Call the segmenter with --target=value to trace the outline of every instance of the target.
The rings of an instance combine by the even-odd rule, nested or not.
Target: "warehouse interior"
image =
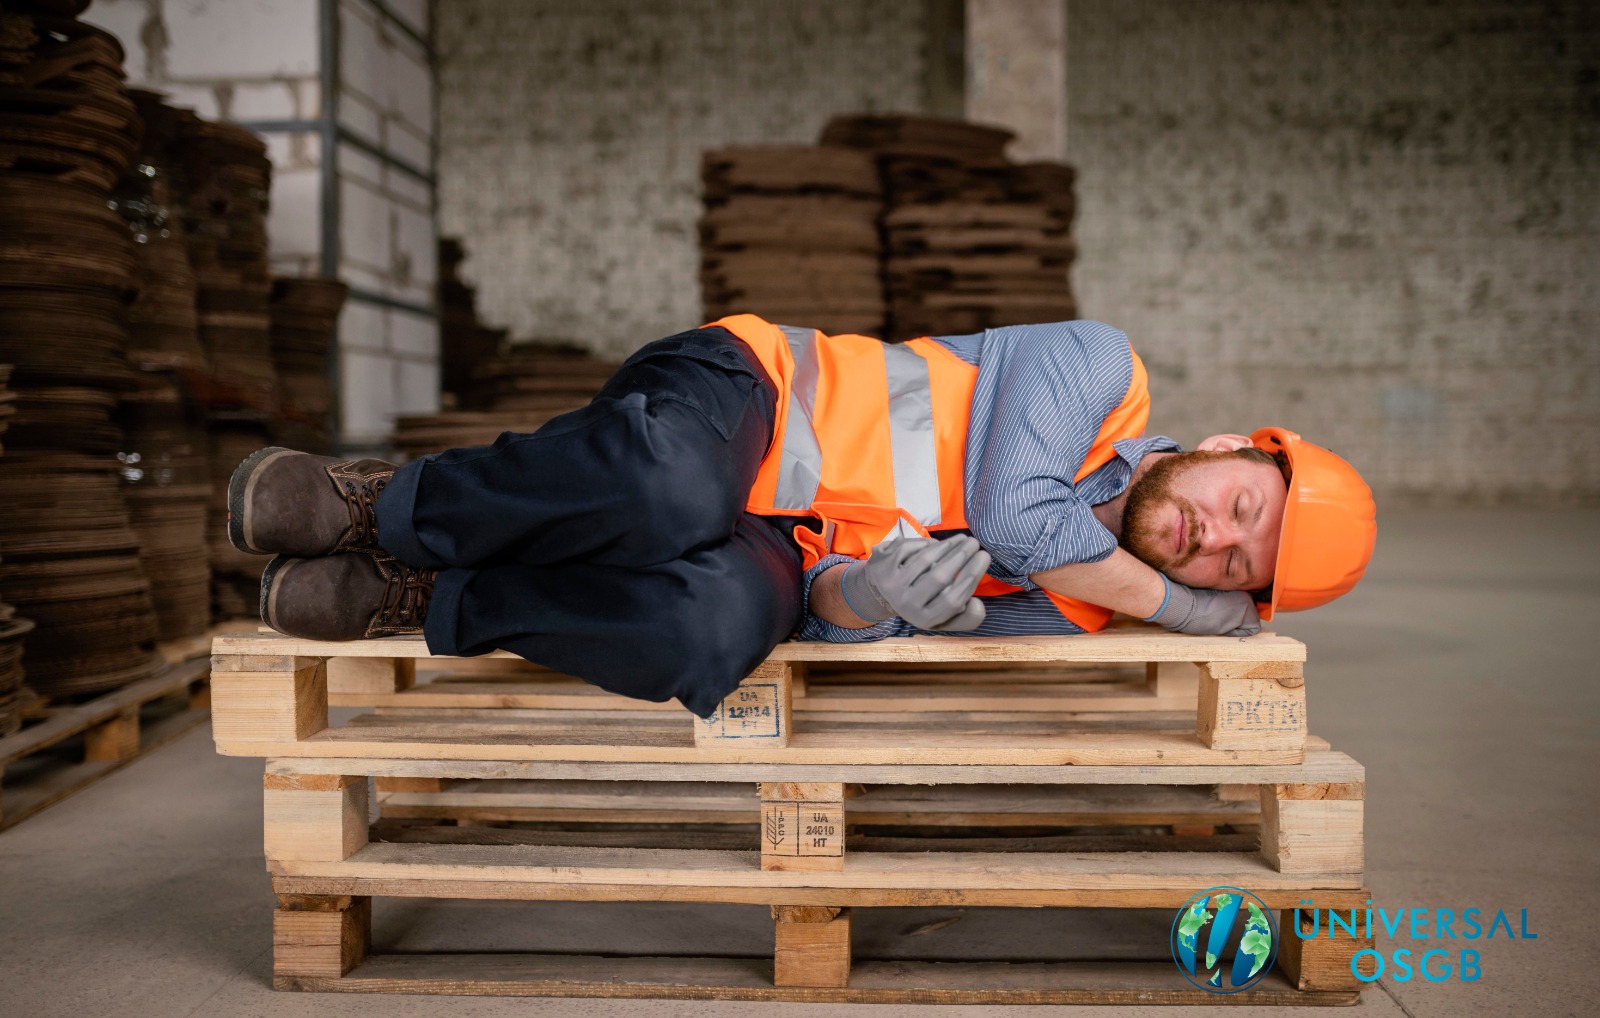
[[[1380,906],[1508,914],[1511,934],[1471,944],[1378,929],[1374,950],[1447,948],[1445,976],[1386,972],[1343,1001],[1379,1015],[1590,1014],[1598,1006],[1588,925],[1599,709],[1579,631],[1600,599],[1600,13],[1580,1],[1028,0],[0,0],[0,573],[0,1014],[41,1015],[503,1014],[993,1013],[1006,1005],[937,995],[882,1004],[835,994],[761,1000],[392,995],[274,990],[274,889],[262,848],[262,754],[219,755],[209,720],[213,637],[256,633],[262,557],[229,545],[226,491],[233,467],[262,445],[401,461],[526,431],[585,404],[622,360],[648,341],[743,311],[891,341],[1082,317],[1123,329],[1149,371],[1152,432],[1189,446],[1209,434],[1285,424],[1358,468],[1377,504],[1378,546],[1363,584],[1339,602],[1269,624],[1307,647],[1309,732],[1365,765],[1364,888]],[[776,912],[755,904],[439,899],[373,898],[373,952],[544,952],[604,968],[613,959],[763,958],[770,984]],[[1011,908],[941,904],[854,909],[846,962],[1170,961],[1171,908]],[[369,805],[375,831],[392,822],[381,777]],[[1097,1014],[1161,1012],[1108,996]],[[444,821],[493,836],[516,821]],[[337,723],[362,713],[333,700]]]

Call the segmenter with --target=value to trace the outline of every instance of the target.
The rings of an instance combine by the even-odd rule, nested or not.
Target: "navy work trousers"
[[[660,702],[675,697],[704,717],[799,624],[802,607],[800,553],[784,530],[795,522],[744,513],[743,507],[773,433],[777,392],[750,348],[727,331],[713,326],[649,343],[627,360],[588,406],[555,418],[531,434],[504,432],[492,446],[453,449],[400,466],[376,503],[379,540],[385,550],[410,566],[440,570],[424,627],[430,652],[467,657],[500,648],[624,695]]]

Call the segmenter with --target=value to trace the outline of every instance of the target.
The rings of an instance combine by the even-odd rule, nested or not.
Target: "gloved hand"
[[[1172,631],[1196,635],[1251,636],[1261,630],[1260,618],[1251,594],[1244,591],[1222,591],[1187,587],[1161,575],[1167,586],[1167,594],[1162,606],[1154,615],[1144,620],[1156,622]]]
[[[868,560],[850,563],[843,575],[841,588],[847,604],[860,618],[875,622],[898,616],[920,630],[968,632],[982,623],[986,613],[982,602],[971,595],[989,567],[990,557],[971,536],[962,535],[944,540],[900,537],[875,547]]]

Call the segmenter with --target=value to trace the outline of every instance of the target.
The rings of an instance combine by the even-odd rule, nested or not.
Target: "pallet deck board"
[[[1196,766],[1235,763],[1258,765],[1299,763],[1302,750],[1212,749],[1199,744],[1191,730],[1118,732],[1088,731],[1006,732],[1003,741],[995,731],[953,729],[930,724],[875,728],[871,723],[847,728],[796,731],[788,746],[772,747],[728,741],[728,746],[696,745],[692,730],[680,725],[657,726],[612,715],[598,719],[552,718],[548,725],[519,720],[437,718],[411,724],[398,716],[380,716],[341,728],[325,729],[300,740],[257,743],[230,740],[217,745],[224,755],[272,757],[344,757],[353,760],[392,759],[439,760],[527,760],[661,763],[725,762],[846,766],[885,765],[1047,766],[1110,765]]]
[[[1154,626],[1138,626],[1074,636],[1002,637],[897,637],[872,642],[848,644],[791,640],[777,645],[767,660],[793,662],[989,662],[1032,661],[1100,663],[1121,662],[1217,662],[1306,661],[1306,647],[1298,640],[1265,632],[1248,638],[1191,636],[1171,633]],[[421,636],[401,636],[350,642],[318,641],[260,632],[218,636],[213,645],[213,654],[433,658]],[[516,658],[511,652],[496,649],[481,657]]]
[[[274,756],[266,762],[268,774],[346,774],[354,770],[371,776],[473,779],[671,780],[744,782],[826,780],[868,784],[1173,784],[1186,785],[1287,783],[1292,784],[1332,784],[1364,781],[1364,768],[1345,754],[1329,750],[1324,740],[1312,739],[1303,763],[1259,764],[1217,763],[1175,766],[1115,765],[1042,766],[954,764],[895,765],[718,763],[702,761],[640,764],[623,761],[564,761],[560,760],[365,758],[358,762],[336,756]]]
[[[1132,962],[989,962],[853,961],[848,987],[774,987],[771,959],[667,956],[622,957],[566,954],[375,954],[342,977],[276,976],[277,989],[371,993],[782,1001],[827,1003],[1002,1004],[1333,1005],[1354,1004],[1360,995],[1352,991],[1298,991],[1277,971],[1248,990],[1224,997],[1192,986],[1170,961]]]
[[[279,859],[270,863],[275,876],[316,878],[347,882],[346,894],[383,893],[362,889],[365,881],[403,880],[436,886],[438,897],[453,897],[452,889],[513,884],[559,897],[567,887],[622,888],[630,901],[674,889],[708,896],[698,900],[721,901],[725,893],[809,888],[837,896],[836,905],[880,903],[899,894],[918,904],[988,892],[1023,897],[1034,894],[1071,893],[1080,904],[1114,905],[1128,892],[1236,885],[1256,892],[1305,887],[1305,875],[1278,873],[1254,853],[1089,853],[1081,854],[872,852],[848,856],[843,869],[825,875],[826,886],[815,872],[760,870],[758,851],[654,849],[538,845],[402,844],[368,843],[340,861]],[[1361,874],[1318,875],[1319,887],[1359,888]]]

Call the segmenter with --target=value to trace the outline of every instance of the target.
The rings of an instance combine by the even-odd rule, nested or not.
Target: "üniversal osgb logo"
[[[1235,887],[1212,887],[1193,896],[1181,906],[1175,918],[1170,937],[1172,957],[1189,982],[1211,993],[1228,994],[1248,989],[1266,976],[1275,958],[1278,939],[1277,920],[1261,900],[1249,892]]]

